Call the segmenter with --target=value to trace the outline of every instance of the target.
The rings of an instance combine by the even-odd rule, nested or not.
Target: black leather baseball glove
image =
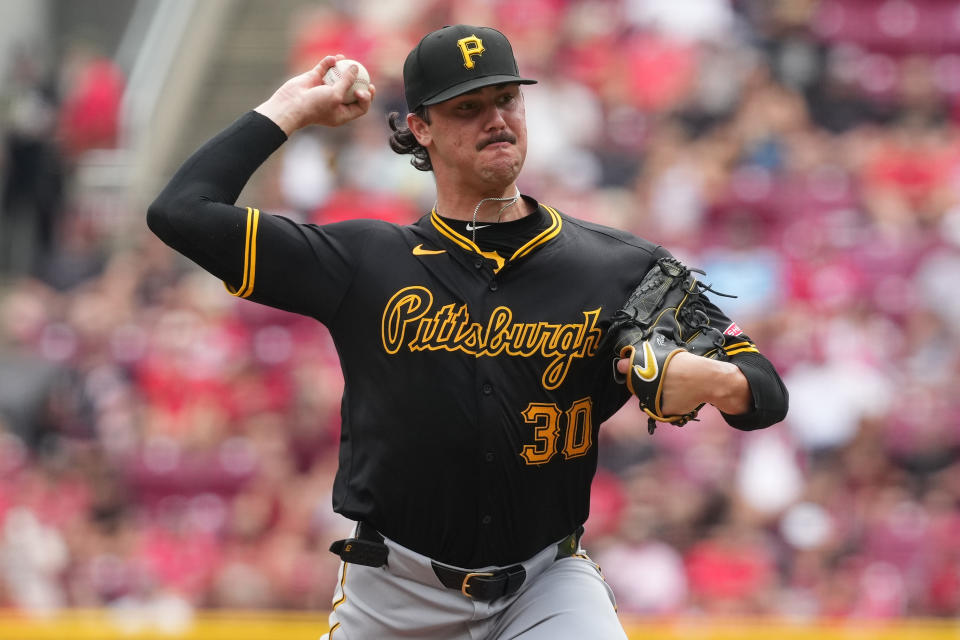
[[[709,291],[727,297],[736,297],[717,292],[698,280],[694,273],[705,274],[702,270],[689,268],[675,258],[659,258],[613,318],[610,331],[614,344],[614,376],[617,382],[624,383],[639,400],[640,407],[648,416],[648,430],[652,435],[658,421],[681,426],[696,417],[702,405],[683,415],[664,415],[661,406],[663,376],[672,358],[681,351],[716,359],[726,359],[723,334],[709,324],[709,319],[704,310],[703,291]],[[631,371],[626,375],[619,374],[615,363],[621,358],[629,358]]]

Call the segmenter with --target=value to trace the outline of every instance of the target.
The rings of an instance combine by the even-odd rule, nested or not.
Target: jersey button
[[[489,290],[494,291],[498,290],[498,285],[497,281],[494,280],[490,282],[489,286]]]
[[[490,515],[484,515],[482,519],[482,524],[487,525],[491,524],[492,518]]]
[[[474,262],[475,269],[481,269],[483,265],[483,261],[479,259]]]
[[[493,392],[493,387],[489,383],[485,383],[482,387],[482,391],[484,395],[489,395]]]

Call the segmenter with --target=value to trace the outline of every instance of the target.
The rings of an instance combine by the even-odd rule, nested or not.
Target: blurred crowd
[[[720,304],[778,367],[792,395],[786,422],[754,434],[734,431],[711,408],[682,430],[663,424],[652,437],[632,402],[601,429],[600,462],[584,544],[617,592],[620,613],[651,616],[764,615],[804,619],[960,615],[960,377],[960,300],[951,287],[960,272],[960,8],[946,0],[500,0],[358,1],[311,7],[291,17],[289,73],[303,71],[328,52],[363,60],[379,89],[372,113],[346,128],[300,132],[281,149],[258,207],[311,223],[372,215],[406,223],[426,213],[433,202],[432,180],[387,147],[386,112],[403,109],[400,62],[422,33],[451,22],[500,25],[514,44],[522,73],[541,82],[524,90],[531,146],[520,189],[568,214],[623,228],[664,244],[687,263],[704,268],[715,289],[739,295]],[[0,266],[0,605],[42,613],[64,607],[149,605],[180,612],[202,607],[324,610],[329,607],[339,560],[325,549],[350,528],[330,507],[342,385],[337,355],[322,325],[230,297],[214,278],[189,265],[145,232],[119,250],[88,217],[70,212],[69,163],[83,149],[111,143],[110,129],[89,124],[63,96],[85,94],[87,109],[114,104],[121,81],[105,60],[82,59],[96,87],[55,98],[22,67],[18,99],[4,101],[5,164],[0,240],[10,242],[9,224],[34,223],[29,241],[0,251],[31,258]],[[46,180],[26,195],[10,192]]]

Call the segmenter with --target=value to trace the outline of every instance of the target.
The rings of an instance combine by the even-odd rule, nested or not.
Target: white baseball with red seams
[[[356,65],[358,69],[357,79],[347,91],[344,97],[344,103],[352,103],[357,101],[355,92],[359,90],[367,90],[370,83],[370,75],[362,64],[354,60],[345,59],[339,61],[324,74],[324,83],[328,85],[333,85],[342,77],[346,74],[351,65]]]

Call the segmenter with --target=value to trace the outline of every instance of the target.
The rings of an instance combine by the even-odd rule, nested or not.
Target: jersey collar
[[[512,262],[528,255],[548,243],[560,233],[562,226],[562,219],[559,213],[551,207],[538,203],[538,208],[550,216],[550,224],[542,231],[515,251],[506,262]],[[430,222],[439,233],[467,252],[483,255],[482,249],[470,239],[454,229],[442,219],[434,208],[430,215]]]

